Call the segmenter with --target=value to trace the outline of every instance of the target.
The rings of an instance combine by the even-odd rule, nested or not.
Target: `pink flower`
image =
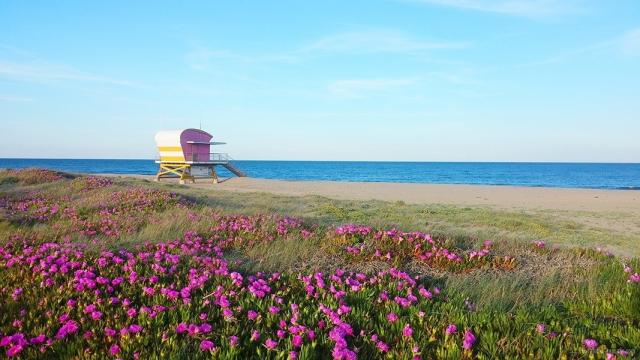
[[[142,326],[141,326],[137,324],[131,324],[128,329],[130,333],[134,334],[139,332],[143,330]]]
[[[12,293],[12,298],[14,301],[18,299],[19,296],[23,293],[23,289],[21,288],[16,288]],[[22,350],[21,348],[18,352]]]
[[[381,341],[378,341],[376,345],[379,350],[384,353],[388,352],[390,348],[389,349],[389,345]]]
[[[407,324],[406,324],[403,329],[403,336],[406,337],[411,337],[413,333],[413,329]]]
[[[155,294],[155,289],[151,287],[145,287],[147,286],[143,287],[143,291],[144,295],[150,296],[154,296]]]
[[[91,318],[94,320],[99,320],[102,316],[103,315],[102,312],[98,311],[93,311],[91,314]]]
[[[392,312],[387,315],[387,320],[390,322],[394,322],[398,320],[398,316],[394,313]]]
[[[276,348],[278,343],[270,338],[268,338],[265,342],[265,347],[268,349],[272,349]]]
[[[584,347],[589,350],[593,350],[597,348],[598,346],[598,344],[596,340],[592,339],[585,339],[583,342]]]
[[[117,344],[113,344],[109,349],[109,353],[114,356],[115,356],[120,353],[120,348]]]
[[[257,312],[253,310],[249,310],[247,313],[247,316],[249,320],[254,320],[258,317],[258,313]]]
[[[297,348],[301,347],[303,343],[303,339],[302,336],[298,335],[295,335],[292,339],[292,345]]]
[[[212,326],[211,325],[207,323],[204,323],[200,325],[199,330],[200,333],[207,333],[211,332],[212,328]]]
[[[227,308],[225,308],[222,313],[225,318],[229,318],[233,317],[233,311]]]
[[[254,330],[252,333],[251,338],[252,341],[256,341],[260,339],[260,335],[261,335],[259,331],[258,330]]]
[[[472,331],[468,330],[466,330],[463,336],[463,348],[466,350],[471,350],[476,341],[476,338]]]
[[[540,323],[536,325],[536,331],[541,334],[543,334],[545,331],[545,324]]]
[[[6,353],[8,357],[12,357],[17,355],[22,351],[24,347],[22,345],[18,344],[16,345],[14,345],[7,350]]]
[[[180,334],[185,333],[188,329],[188,325],[185,323],[181,323],[176,326],[176,333]]]
[[[235,347],[238,343],[239,338],[237,336],[233,335],[229,337],[229,343],[231,347]]]
[[[43,334],[41,334],[36,337],[30,339],[30,344],[35,345],[43,343],[46,339],[46,336]]]
[[[456,325],[452,324],[451,324],[449,325],[448,325],[445,331],[446,334],[451,335],[457,332],[457,328]]]
[[[211,341],[207,340],[203,340],[200,344],[200,349],[203,351],[210,351],[214,349],[215,347],[214,343]]]

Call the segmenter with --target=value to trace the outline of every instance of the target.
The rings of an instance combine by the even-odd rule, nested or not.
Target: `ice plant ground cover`
[[[299,358],[419,358],[472,359],[509,358],[630,359],[640,357],[640,267],[638,260],[616,257],[597,249],[559,249],[542,240],[517,246],[505,246],[500,239],[477,239],[459,243],[443,234],[433,236],[421,232],[347,224],[328,226],[275,214],[234,214],[167,191],[95,177],[77,177],[37,169],[0,172],[0,357],[35,358]],[[520,279],[509,286],[549,289],[544,301],[522,300],[507,308],[486,305],[482,297],[507,298],[507,294],[482,293],[486,278],[498,280],[510,276]],[[577,263],[577,268],[549,274],[541,269],[559,262]],[[264,253],[273,254],[283,262],[265,261]],[[454,284],[469,281],[468,290]],[[282,259],[292,259],[289,267]],[[282,263],[282,271],[272,268]]]

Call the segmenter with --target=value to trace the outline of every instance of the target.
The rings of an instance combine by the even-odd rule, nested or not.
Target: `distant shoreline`
[[[202,180],[193,184],[185,185],[203,189],[236,191],[241,192],[263,192],[291,196],[310,196],[314,195],[346,200],[375,200],[397,202],[403,202],[409,204],[442,204],[464,206],[486,206],[502,209],[542,209],[576,211],[640,213],[640,191],[634,190],[591,189],[515,186],[495,185],[432,184],[372,182],[324,181],[297,181],[248,178],[228,178],[218,184],[213,184],[207,180]],[[100,174],[104,176],[121,177],[129,177],[148,180],[154,180],[154,175],[144,175]],[[163,180],[163,183],[177,183],[177,181]]]
[[[604,163],[530,163],[464,162],[370,162],[296,161],[233,161],[234,165],[253,178],[293,181],[329,181],[373,183],[436,184],[460,184],[501,186],[594,189],[640,190],[640,164]],[[69,159],[0,159],[0,168],[16,168],[35,167],[51,169],[73,173],[110,173],[126,175],[155,175],[159,166],[150,160],[105,160]],[[225,169],[219,168],[218,174],[223,177],[232,175]]]

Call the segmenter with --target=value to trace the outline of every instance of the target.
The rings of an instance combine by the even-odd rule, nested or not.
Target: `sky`
[[[200,127],[228,145],[216,149],[238,159],[295,160],[478,161],[640,162],[640,2],[636,0],[482,0],[162,1],[0,1],[0,157],[45,158],[114,158],[153,159],[156,153],[153,137],[158,130]]]

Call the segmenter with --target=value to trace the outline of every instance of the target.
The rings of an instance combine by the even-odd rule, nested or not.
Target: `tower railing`
[[[227,153],[210,153],[206,154],[200,153],[195,153],[191,154],[187,153],[185,155],[185,161],[190,162],[208,162],[227,163],[231,160]]]

